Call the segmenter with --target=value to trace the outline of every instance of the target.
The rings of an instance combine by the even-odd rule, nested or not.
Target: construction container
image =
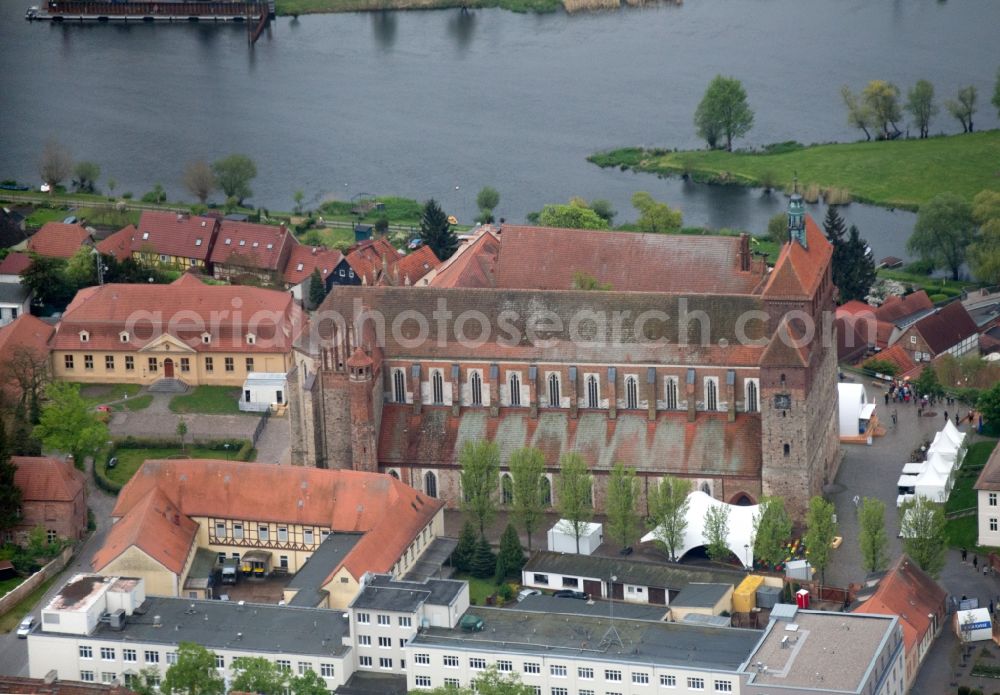
[[[781,599],[782,593],[782,589],[778,587],[764,585],[757,589],[756,594],[756,603],[759,608],[766,609],[772,609]]]
[[[733,611],[739,613],[745,613],[749,612],[756,607],[756,591],[763,583],[763,577],[756,575],[748,575],[740,584],[736,589],[733,595]]]

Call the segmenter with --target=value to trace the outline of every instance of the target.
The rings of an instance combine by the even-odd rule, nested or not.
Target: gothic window
[[[520,381],[519,373],[511,372],[508,379],[509,391],[509,405],[517,408],[521,404]]]
[[[638,388],[636,376],[628,376],[625,381],[625,409],[638,409]]]
[[[404,371],[398,368],[393,370],[393,400],[398,403],[405,403],[406,398],[405,381]]]
[[[587,408],[598,408],[600,403],[599,392],[599,386],[597,377],[592,374],[587,376],[586,385],[587,383]]]
[[[705,381],[705,406],[707,411],[716,411],[718,408],[718,388],[717,381],[713,378],[707,378]]]
[[[756,379],[746,380],[745,395],[745,412],[758,412],[759,410],[758,383]]]
[[[513,501],[513,488],[511,475],[506,474],[501,475],[501,504],[506,505],[511,505]]]
[[[548,399],[550,407],[560,407],[561,400],[560,397],[560,384],[559,375],[555,373],[551,373],[548,378]]]
[[[543,476],[540,481],[541,495],[543,506],[548,507],[552,505],[552,493],[551,482],[547,476]]]
[[[676,410],[678,407],[678,383],[676,377],[667,377],[665,383],[665,404],[667,410]]]
[[[443,378],[441,372],[437,370],[432,372],[432,391],[433,403],[439,405],[444,403],[444,397]]]
[[[482,406],[482,378],[478,370],[471,373],[470,385],[471,397],[471,404],[474,406]]]
[[[437,481],[436,474],[432,471],[427,471],[424,476],[425,492],[429,497],[437,498]]]

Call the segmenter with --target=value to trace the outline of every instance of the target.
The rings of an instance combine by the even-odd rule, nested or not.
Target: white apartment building
[[[978,545],[988,547],[1000,547],[1000,445],[992,452],[974,486],[977,492],[977,511]]]
[[[363,578],[362,587],[349,607],[350,626],[355,648],[356,668],[386,673],[403,674],[408,669],[405,645],[418,634],[418,630],[430,627],[454,627],[470,606],[468,584],[462,581],[431,579],[424,582],[396,581],[389,575],[369,575]]]
[[[311,669],[321,676],[331,691],[344,684],[354,672],[354,660],[347,620],[341,611],[322,609],[146,596],[143,579],[78,574],[72,578],[42,611],[41,625],[28,636],[29,674],[40,679],[53,671],[59,680],[126,684],[144,668],[154,667],[162,674],[176,661],[179,642],[195,642],[216,653],[216,666],[223,677],[230,680],[233,660],[240,656],[264,657],[297,675]]]

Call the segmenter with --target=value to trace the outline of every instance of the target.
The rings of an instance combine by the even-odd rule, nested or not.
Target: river
[[[744,146],[794,139],[805,143],[853,140],[839,96],[841,83],[859,89],[871,78],[889,79],[905,90],[921,77],[933,81],[940,103],[968,83],[980,88],[977,129],[998,127],[997,113],[989,104],[1000,56],[996,41],[1000,4],[994,0],[845,0],[690,0],[685,4],[576,15],[520,15],[497,10],[318,15],[279,19],[252,51],[242,27],[195,25],[53,25],[23,21],[26,0],[0,0],[0,54],[4,75],[0,99],[0,177],[37,181],[37,161],[45,140],[54,138],[69,146],[75,158],[95,160],[122,191],[140,195],[160,181],[174,198],[189,198],[179,181],[186,162],[244,152],[254,157],[259,169],[252,204],[290,210],[294,191],[304,190],[308,206],[328,197],[347,199],[364,192],[436,199],[464,222],[473,218],[475,194],[485,184],[501,191],[499,214],[513,221],[549,202],[564,202],[574,195],[612,200],[622,222],[635,218],[628,199],[640,189],[683,209],[686,224],[761,229],[785,199],[751,190],[697,186],[679,180],[596,168],[584,160],[594,150],[629,145],[698,147],[691,116],[709,80],[718,72],[742,79],[757,117]],[[870,240],[876,255],[902,255],[914,215],[853,204],[844,213]],[[957,123],[941,110],[931,132],[956,132]]]

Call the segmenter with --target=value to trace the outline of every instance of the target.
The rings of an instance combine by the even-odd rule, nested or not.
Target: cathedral
[[[809,499],[834,479],[838,463],[836,342],[833,323],[835,289],[831,280],[831,246],[794,194],[788,209],[788,239],[773,262],[753,251],[750,237],[666,235],[501,225],[482,229],[416,285],[399,287],[336,287],[312,318],[308,338],[302,339],[289,380],[293,464],[385,472],[455,508],[461,499],[458,455],[465,442],[486,439],[498,443],[502,461],[497,493],[502,504],[510,503],[509,457],[517,448],[536,447],[546,457],[546,502],[554,505],[560,456],[577,451],[592,470],[594,508],[602,510],[611,467],[620,462],[637,470],[644,510],[648,487],[667,475],[684,477],[717,499],[736,504],[756,504],[762,496],[782,496],[794,518],[802,519]]]

